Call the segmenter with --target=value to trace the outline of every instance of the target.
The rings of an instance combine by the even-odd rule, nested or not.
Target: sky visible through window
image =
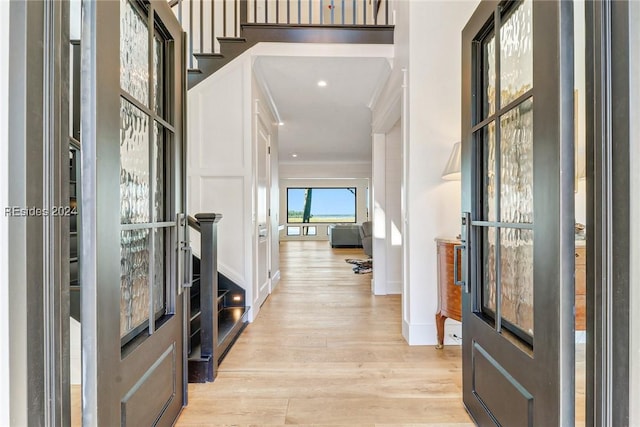
[[[332,188],[319,188],[287,188],[287,221],[290,223],[303,222],[306,196],[307,190],[311,190],[311,201],[309,222],[313,223],[356,222],[356,187]]]

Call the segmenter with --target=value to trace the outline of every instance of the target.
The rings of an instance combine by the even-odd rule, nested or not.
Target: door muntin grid
[[[476,210],[472,224],[480,241],[476,257],[478,264],[477,313],[498,332],[508,331],[530,346],[533,341],[533,99],[532,74],[532,9],[531,0],[500,4],[492,20],[478,38],[475,51],[477,104],[473,126],[476,185]]]
[[[173,160],[171,156],[175,130],[169,122],[172,112],[166,94],[171,80],[167,63],[174,45],[167,32],[163,31],[156,16],[145,5],[132,0],[121,0],[120,42],[121,88],[120,170],[121,253],[121,274],[120,329],[121,345],[125,345],[137,337],[153,334],[173,311],[168,305],[168,295],[171,279],[169,258],[170,230],[176,223],[171,220],[172,196],[169,186]]]

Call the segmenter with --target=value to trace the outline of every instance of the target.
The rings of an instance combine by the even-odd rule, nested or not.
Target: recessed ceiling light
[[[278,122],[278,126],[283,126],[284,124],[284,122]]]
[[[323,80],[319,80],[321,81],[318,81],[317,85],[320,87],[325,87],[327,86],[327,82]]]
[[[295,158],[298,156],[296,153],[291,154],[292,157]]]

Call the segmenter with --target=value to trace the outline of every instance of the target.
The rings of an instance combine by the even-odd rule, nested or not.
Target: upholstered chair
[[[362,246],[364,251],[367,256],[372,257],[372,221],[367,221],[363,222],[360,228],[360,234],[362,242]]]

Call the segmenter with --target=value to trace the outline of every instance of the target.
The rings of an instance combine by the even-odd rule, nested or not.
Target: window
[[[299,236],[300,234],[300,227],[296,226],[288,226],[287,229],[287,235],[290,236]]]
[[[317,188],[287,188],[287,223],[356,223],[356,187],[326,188],[315,187]]]

